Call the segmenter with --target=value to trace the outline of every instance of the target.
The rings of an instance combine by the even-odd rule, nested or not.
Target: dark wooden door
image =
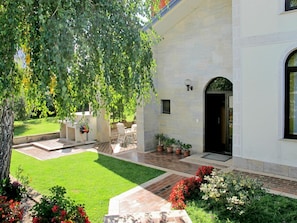
[[[205,122],[206,120],[205,127],[205,150],[208,152],[224,153],[226,145],[226,111],[225,94],[206,94],[206,107]]]

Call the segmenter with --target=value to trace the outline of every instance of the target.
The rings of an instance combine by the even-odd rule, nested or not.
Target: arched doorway
[[[207,87],[205,91],[205,152],[211,152],[232,155],[232,140],[233,118],[233,86],[231,82],[227,79],[222,77],[217,77],[210,82]]]

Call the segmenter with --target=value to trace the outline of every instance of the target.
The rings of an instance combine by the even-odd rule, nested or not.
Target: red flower
[[[213,166],[203,166],[199,167],[196,173],[196,176],[201,177],[203,180],[204,176],[210,175],[212,172],[214,168]]]
[[[185,209],[186,205],[186,200],[189,199],[199,196],[201,183],[203,182],[203,180],[204,176],[209,175],[210,175],[214,167],[210,166],[202,166],[196,171],[196,176],[184,179],[176,183],[176,184],[172,189],[171,193],[169,197],[169,202],[173,203],[172,204],[172,208],[177,209]]]
[[[54,205],[52,208],[52,212],[55,213],[57,213],[59,209],[59,206],[58,205]]]
[[[68,213],[64,210],[61,210],[61,217],[63,217],[64,218],[67,214]]]
[[[12,222],[10,223],[19,222],[23,217],[23,208],[20,207],[20,202],[12,200],[13,199],[9,200],[8,201],[6,196],[0,196],[0,222]]]
[[[77,209],[80,214],[82,217],[86,216],[86,212],[85,212],[83,207],[78,206]]]
[[[39,223],[40,221],[41,220],[37,217],[33,217],[33,221],[31,222],[35,223]]]
[[[176,183],[174,187],[173,186],[172,191],[170,195],[169,200],[172,204],[172,208],[177,209],[184,209],[186,206],[184,202],[185,198],[185,194],[187,193],[187,189],[185,184],[185,180],[180,180],[180,181]]]

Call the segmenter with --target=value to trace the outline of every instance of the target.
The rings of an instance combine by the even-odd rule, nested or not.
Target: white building
[[[157,62],[156,89],[159,96],[150,103],[137,111],[138,133],[138,150],[143,151],[155,150],[156,141],[154,137],[156,133],[163,133],[193,145],[192,153],[202,153],[206,152],[225,153],[232,155],[234,167],[243,168],[297,178],[297,8],[297,0],[291,0],[186,0],[171,0],[168,7],[163,9],[161,19],[154,22],[153,26],[162,38],[160,42],[154,49],[154,54]],[[185,85],[185,79],[190,84],[189,91]]]

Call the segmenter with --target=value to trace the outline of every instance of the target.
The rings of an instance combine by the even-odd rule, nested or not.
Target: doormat
[[[220,154],[210,153],[211,154],[207,154],[201,157],[203,158],[217,161],[225,162],[230,159],[232,158],[232,156]]]

